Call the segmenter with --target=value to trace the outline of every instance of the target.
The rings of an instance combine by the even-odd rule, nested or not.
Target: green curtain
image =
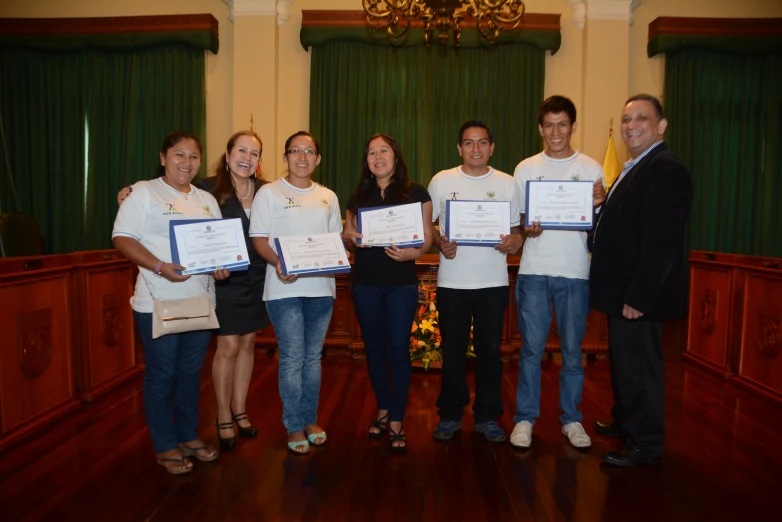
[[[0,195],[3,212],[21,212],[35,219],[43,236],[45,253],[57,253],[75,251],[82,248],[85,231],[84,212],[84,114],[87,98],[85,83],[87,76],[87,60],[83,54],[53,54],[34,51],[1,49],[0,54],[0,109],[5,139],[5,148],[0,143]],[[9,162],[19,205],[13,197],[8,169]]]
[[[399,142],[412,179],[426,187],[434,173],[461,164],[456,146],[460,124],[469,119],[484,120],[492,129],[496,146],[490,165],[510,174],[520,160],[541,151],[541,143],[537,128],[537,109],[543,97],[545,52],[525,44],[499,45],[486,48],[455,49],[423,46],[398,48],[354,42],[335,41],[312,49],[310,101],[310,131],[320,140],[323,158],[320,168],[320,181],[337,193],[343,210],[360,176],[363,148],[368,138],[377,131],[390,134]]]
[[[689,232],[689,245],[692,249],[764,256],[782,257],[782,213],[779,198],[782,193],[782,84],[782,53],[756,55],[736,54],[690,49],[666,55],[664,98],[669,122],[667,137],[671,147],[690,169],[695,189]]]
[[[127,52],[88,50],[77,53],[46,53],[29,50],[0,50],[0,109],[10,164],[19,205],[15,203],[6,166],[5,148],[0,147],[0,201],[3,211],[17,211],[32,216],[38,223],[45,242],[45,253],[50,254],[111,247],[111,230],[117,209],[116,194],[120,188],[138,180],[150,178],[158,163],[159,147],[165,135],[172,130],[187,129],[205,139],[205,51],[179,44]],[[204,153],[202,173],[208,163]]]
[[[90,68],[92,73],[89,91],[90,95],[87,117],[89,129],[89,146],[87,198],[87,230],[84,249],[110,248],[112,227],[117,210],[116,195],[120,188],[142,179],[149,179],[159,163],[160,146],[166,134],[174,130],[183,129],[195,133],[205,142],[205,56],[203,51],[190,49],[183,46],[168,46],[159,48],[123,53],[90,51]],[[204,148],[201,171],[203,175],[208,164]]]

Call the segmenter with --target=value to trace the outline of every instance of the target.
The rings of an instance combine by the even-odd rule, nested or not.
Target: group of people
[[[541,363],[554,309],[561,343],[560,400],[562,432],[576,448],[591,446],[579,408],[584,379],[580,348],[590,307],[608,315],[612,387],[614,396],[613,422],[594,422],[596,432],[624,440],[623,449],[602,456],[607,462],[626,467],[659,460],[664,436],[662,322],[684,312],[686,274],[683,241],[692,194],[688,171],[661,141],[667,124],[658,99],[642,94],[628,99],[623,111],[622,135],[632,157],[606,195],[601,165],[570,147],[576,127],[576,106],[564,96],[551,96],[539,108],[538,125],[546,150],[519,163],[513,177],[488,166],[495,146],[490,127],[476,119],[462,124],[456,145],[463,164],[436,174],[426,188],[410,181],[399,143],[385,133],[372,136],[365,145],[360,179],[346,206],[344,231],[336,195],[311,179],[321,159],[319,143],[304,130],[287,139],[283,156],[287,175],[269,184],[257,173],[263,144],[251,130],[232,135],[212,177],[191,186],[200,166],[201,142],[188,132],[174,132],[164,139],[156,178],[123,190],[113,233],[115,247],[140,269],[131,306],[145,350],[144,404],[158,463],[174,474],[192,471],[191,458],[213,461],[219,453],[197,437],[199,377],[212,331],[197,331],[151,338],[152,300],[182,298],[206,293],[212,296],[220,325],[212,370],[218,407],[216,423],[220,448],[231,451],[238,438],[258,435],[245,411],[252,372],[254,332],[272,322],[279,348],[279,387],[289,451],[302,455],[327,441],[327,434],[317,423],[323,346],[336,295],[334,277],[284,275],[274,238],[340,232],[345,243],[353,247],[352,294],[365,345],[367,365],[377,403],[377,415],[367,430],[370,438],[388,437],[389,450],[403,453],[407,445],[403,425],[411,372],[409,342],[419,293],[414,261],[434,245],[441,252],[436,296],[444,364],[434,439],[449,440],[460,430],[465,407],[470,403],[465,356],[472,331],[476,360],[474,430],[493,443],[507,440],[498,422],[502,415],[500,342],[510,293],[506,257],[523,247],[516,292],[522,343],[512,445],[530,447],[534,422],[540,415]],[[172,219],[241,217],[250,256],[250,270],[230,273],[222,268],[209,275],[181,276],[184,267],[171,263],[168,232]],[[587,231],[543,230],[538,222],[525,227],[526,180],[592,180],[596,216],[591,259]],[[510,201],[512,229],[494,248],[464,246],[435,231],[434,223],[445,219],[447,200]],[[420,248],[362,246],[357,219],[360,208],[421,203],[425,236]]]

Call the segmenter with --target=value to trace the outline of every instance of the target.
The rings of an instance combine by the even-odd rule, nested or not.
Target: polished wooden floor
[[[241,440],[237,450],[211,463],[198,463],[191,475],[171,476],[155,463],[143,415],[141,385],[138,379],[89,404],[34,438],[0,452],[0,520],[113,521],[267,521],[287,520],[358,521],[644,521],[729,521],[782,520],[782,410],[680,363],[685,337],[683,322],[666,328],[667,376],[667,446],[661,466],[632,469],[606,468],[599,455],[618,446],[614,440],[594,435],[592,449],[584,452],[573,449],[559,432],[557,360],[544,362],[542,402],[543,417],[536,423],[531,450],[517,450],[508,444],[493,445],[473,433],[471,417],[465,416],[464,430],[448,443],[435,442],[430,434],[437,421],[434,404],[439,388],[439,373],[416,370],[413,375],[406,426],[410,449],[403,455],[389,453],[386,441],[366,438],[366,428],[375,413],[373,396],[364,361],[333,356],[324,358],[320,418],[330,437],[328,445],[302,457],[286,452],[274,357],[258,353],[249,414],[262,433],[256,440]],[[611,402],[607,360],[589,360],[582,404],[587,431],[593,435],[591,421],[608,418]],[[215,443],[215,403],[209,371],[204,372],[202,391],[203,438]],[[504,375],[503,396],[506,412],[500,424],[511,432],[517,373],[516,363],[508,363]]]

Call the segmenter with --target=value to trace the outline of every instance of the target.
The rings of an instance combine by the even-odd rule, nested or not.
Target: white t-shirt
[[[433,204],[433,222],[440,217],[445,220],[446,200],[510,201],[511,205],[511,228],[520,224],[520,202],[515,184],[512,177],[505,173],[492,169],[487,174],[477,177],[467,175],[457,167],[440,172],[433,177],[428,188]],[[453,260],[446,259],[440,252],[440,262],[437,281],[438,287],[457,289],[476,289],[508,286],[507,256],[492,247],[458,246],[456,255]]]
[[[282,237],[336,232],[341,234],[342,226],[339,206],[336,194],[323,186],[313,183],[307,190],[294,187],[283,178],[261,187],[254,199],[251,211],[249,237],[268,237],[270,245],[276,254],[275,238]],[[278,277],[274,266],[267,264],[263,299],[267,301],[295,297],[336,297],[334,276],[308,276],[300,277],[292,283],[284,283]]]
[[[218,203],[212,195],[191,185],[189,193],[185,195],[166,184],[161,178],[151,180],[138,182],[133,186],[133,190],[120,206],[115,220],[112,237],[130,237],[139,241],[146,249],[160,260],[167,263],[172,262],[169,232],[169,222],[174,220],[222,218]],[[133,310],[143,313],[152,313],[153,304],[150,292],[157,299],[178,299],[198,296],[206,292],[211,275],[194,275],[184,282],[173,282],[155,275],[148,269],[139,266],[140,274],[137,279],[134,294],[130,301]],[[214,284],[210,284],[210,297],[214,304]]]
[[[538,237],[526,238],[518,273],[528,275],[540,275],[578,279],[588,279],[590,262],[587,244],[587,235],[585,231],[554,230],[544,230]],[[522,213],[526,213],[526,180],[541,180],[594,181],[603,176],[602,167],[596,161],[583,154],[576,152],[567,159],[554,159],[542,152],[522,161],[516,168],[514,174],[521,200]]]

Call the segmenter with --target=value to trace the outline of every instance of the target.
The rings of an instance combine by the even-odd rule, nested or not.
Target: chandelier
[[[425,41],[429,46],[436,29],[438,38],[442,44],[447,44],[449,31],[453,31],[455,47],[459,47],[460,40],[461,22],[469,17],[475,20],[478,31],[487,40],[493,43],[498,37],[501,31],[508,31],[517,28],[526,9],[522,0],[361,0],[367,16],[367,21],[373,28],[384,30],[395,40],[405,35],[410,27],[411,21],[417,18],[423,22]]]

